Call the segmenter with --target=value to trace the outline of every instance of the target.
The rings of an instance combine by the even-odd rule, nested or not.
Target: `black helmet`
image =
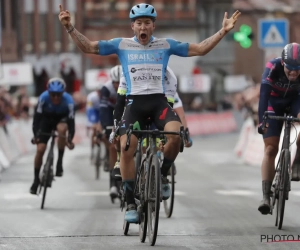
[[[285,46],[282,52],[282,60],[284,64],[285,67],[289,70],[300,70],[300,44],[296,43],[290,43]]]

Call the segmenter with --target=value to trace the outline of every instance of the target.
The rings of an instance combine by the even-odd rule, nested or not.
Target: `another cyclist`
[[[129,14],[131,21],[131,27],[134,32],[135,36],[131,38],[117,38],[109,40],[91,41],[76,30],[71,23],[71,17],[69,11],[64,11],[60,5],[59,19],[78,47],[85,53],[104,55],[117,54],[122,65],[124,75],[128,84],[127,101],[126,107],[120,128],[121,156],[120,166],[121,170],[123,184],[126,196],[127,210],[125,214],[125,220],[131,223],[137,223],[139,220],[139,215],[136,209],[134,197],[134,184],[135,180],[134,154],[137,144],[137,138],[132,134],[130,148],[125,152],[125,145],[127,140],[126,131],[130,124],[136,123],[140,128],[143,128],[148,117],[151,117],[158,129],[169,131],[180,131],[181,121],[166,100],[163,85],[165,72],[170,56],[175,55],[183,57],[198,56],[202,56],[206,54],[216,46],[221,40],[234,26],[241,13],[237,11],[233,14],[231,18],[227,19],[227,13],[225,13],[221,30],[211,37],[198,44],[188,43],[183,43],[176,40],[163,38],[159,39],[152,36],[155,26],[155,21],[157,16],[155,8],[151,5],[142,3],[132,7]],[[164,159],[161,170],[162,174],[162,186],[161,184],[162,199],[168,199],[170,195],[170,189],[167,178],[168,171],[178,154],[180,149],[180,140],[179,136],[168,136],[168,141],[165,146],[164,155]]]
[[[74,102],[71,95],[65,92],[66,85],[63,79],[59,78],[50,78],[47,84],[47,90],[40,95],[33,119],[33,127],[34,141],[37,145],[37,149],[34,162],[34,181],[30,189],[30,194],[37,194],[37,190],[40,183],[39,174],[43,159],[43,156],[45,152],[50,135],[46,135],[42,133],[50,134],[52,130],[56,130],[60,136],[66,136],[68,130],[68,136],[67,140],[61,137],[58,138],[58,158],[56,168],[56,176],[60,178],[63,174],[63,158],[65,146],[72,148],[73,146],[72,140],[75,133],[75,123]]]
[[[270,212],[270,205],[271,187],[275,172],[275,159],[278,152],[281,131],[283,125],[283,121],[271,120],[268,121],[267,128],[263,130],[262,125],[263,116],[265,111],[277,116],[283,116],[287,108],[290,108],[291,115],[300,118],[300,49],[300,45],[296,43],[292,43],[285,46],[280,57],[273,59],[267,63],[262,78],[260,91],[259,110],[259,121],[258,132],[263,134],[264,144],[264,154],[261,171],[262,175],[262,183],[263,199],[258,209],[264,216]],[[292,169],[292,181],[299,181],[300,175],[300,153],[298,149],[296,155]],[[298,135],[297,144],[298,148],[300,144],[300,138]]]
[[[105,131],[105,135],[104,141],[108,150],[109,158],[109,163],[105,170],[110,171],[110,195],[112,199],[116,198],[118,195],[118,186],[116,182],[115,178],[113,178],[111,173],[114,167],[114,165],[117,160],[117,152],[113,144],[109,143],[108,139],[112,129],[107,129],[108,126],[113,126],[114,124],[113,114],[117,98],[117,92],[119,85],[120,78],[122,73],[122,66],[118,65],[110,69],[110,80],[106,83],[105,83],[100,92],[100,109],[101,125]]]
[[[99,114],[100,108],[100,89],[98,90],[92,91],[92,92],[88,94],[87,99],[86,106],[87,126],[88,129],[92,129],[91,144],[91,154],[90,158],[92,162],[94,155],[95,138],[97,135],[97,133],[102,132],[102,127],[100,121],[100,112]]]

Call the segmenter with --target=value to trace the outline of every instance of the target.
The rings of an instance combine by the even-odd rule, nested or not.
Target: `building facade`
[[[34,70],[34,76],[37,94],[42,91],[48,78],[58,74],[62,75],[70,83],[69,92],[74,91],[74,81],[84,81],[84,70],[92,68],[108,68],[119,62],[115,55],[103,57],[94,55],[88,55],[81,53],[69,37],[67,33],[58,20],[59,4],[70,11],[72,18],[72,22],[76,28],[91,40],[103,40],[115,37],[129,37],[133,36],[128,15],[130,8],[141,1],[133,0],[13,0],[0,0],[1,5],[2,29],[2,41],[1,52],[2,62],[15,62],[24,61],[32,63]],[[181,41],[197,43],[214,34],[222,27],[222,22],[225,11],[232,13],[232,0],[150,0],[146,3],[154,5],[158,14],[156,24],[155,37],[170,37]],[[196,65],[201,68],[201,72],[215,74],[216,78],[227,74],[231,74],[234,70],[234,43],[229,38],[224,38],[218,46],[205,57],[183,58],[171,57],[170,65],[177,74],[190,74]],[[221,90],[221,86],[216,88]]]
[[[289,23],[289,42],[296,42],[300,43],[300,34],[299,32],[300,18],[299,14],[300,10],[300,1],[296,0],[272,0],[266,1],[246,0],[234,0],[233,5],[234,9],[239,9],[242,13],[238,24],[235,29],[237,31],[241,24],[247,24],[252,28],[254,36],[252,46],[247,49],[243,49],[239,44],[235,43],[235,51],[236,59],[234,62],[234,74],[245,74],[253,77],[256,82],[260,82],[266,61],[272,57],[280,57],[282,48],[273,49],[275,53],[269,53],[270,50],[266,49],[261,49],[258,44],[260,38],[259,36],[258,23],[259,19],[287,19]]]

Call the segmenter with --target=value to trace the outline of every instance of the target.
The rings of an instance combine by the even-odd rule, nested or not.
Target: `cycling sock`
[[[37,178],[38,180],[39,176],[40,169],[34,168],[34,174],[36,180]]]
[[[109,149],[110,148],[106,149],[107,159],[109,159],[110,151]]]
[[[117,161],[120,162],[120,151],[117,151]]]
[[[110,188],[114,186],[116,186],[116,182],[114,176],[113,178],[112,171],[114,170],[110,170],[110,176],[109,174],[110,178]]]
[[[126,198],[127,205],[131,204],[135,204],[134,193],[134,189],[135,181],[133,180],[125,180],[127,181],[123,181],[123,186]]]
[[[61,165],[62,163],[63,156],[64,154],[64,150],[62,150],[58,149],[58,159],[57,163]]]
[[[170,160],[166,158],[164,158],[161,169],[161,173],[165,178],[168,174],[168,172],[170,168],[171,167],[173,162],[175,161],[171,160]]]

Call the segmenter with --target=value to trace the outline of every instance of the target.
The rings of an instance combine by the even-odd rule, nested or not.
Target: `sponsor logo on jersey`
[[[161,76],[159,76],[153,75],[149,73],[150,74],[144,74],[141,76],[135,76],[133,77],[133,81],[141,81],[150,80],[159,81],[161,80]]]
[[[134,73],[138,71],[158,71],[156,72],[163,71],[159,68],[131,68],[131,73]]]
[[[300,85],[299,81],[298,83],[292,83],[294,84],[289,83],[275,82],[274,85],[278,86],[280,88],[287,89],[296,90],[300,90]]]
[[[133,44],[126,44],[127,47],[132,48],[139,48],[140,46],[141,45]]]
[[[74,104],[70,104],[68,105],[69,109],[69,117],[70,119],[74,119],[74,115],[75,117],[74,112]]]
[[[163,46],[165,44],[150,44],[149,47],[156,47]]]
[[[159,53],[129,53],[128,56],[128,60],[131,61],[141,61],[150,62],[159,61],[163,59],[162,56],[163,52]]]

